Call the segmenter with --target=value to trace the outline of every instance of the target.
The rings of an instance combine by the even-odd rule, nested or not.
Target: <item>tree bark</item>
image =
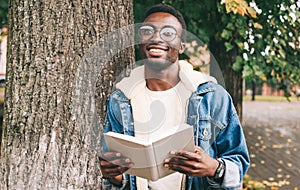
[[[96,149],[86,142],[82,134],[82,126],[92,124],[99,130],[104,118],[106,99],[116,78],[122,70],[128,70],[134,59],[133,47],[123,46],[118,40],[120,36],[113,35],[108,45],[102,41],[104,35],[124,26],[133,24],[133,6],[131,0],[92,1],[80,0],[69,1],[51,0],[39,0],[35,1],[19,0],[9,0],[9,37],[7,75],[7,85],[5,91],[5,108],[1,152],[0,189],[99,189],[101,182],[99,163]],[[130,35],[124,35],[121,39],[126,41],[125,45],[130,44],[131,39]],[[92,121],[89,120],[94,107],[98,108],[96,117],[92,116]],[[97,53],[105,51],[110,53],[96,57]],[[113,48],[114,44],[123,51],[119,52]],[[88,113],[84,112],[90,107],[92,111]],[[85,89],[93,91],[85,93]],[[92,62],[87,61],[91,56]],[[98,80],[93,81],[96,75]],[[95,133],[101,134],[100,130]],[[96,43],[96,47],[92,45]]]
[[[242,102],[243,90],[242,72],[237,72],[232,69],[232,65],[237,57],[238,53],[237,47],[234,47],[233,49],[226,53],[226,47],[224,46],[224,42],[220,41],[216,41],[215,39],[211,39],[210,42],[210,49],[215,57],[218,63],[223,74],[226,89],[232,97],[234,105],[236,109],[240,119],[242,122]]]

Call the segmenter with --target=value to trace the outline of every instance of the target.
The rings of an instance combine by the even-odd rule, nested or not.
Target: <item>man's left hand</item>
[[[171,151],[171,153],[170,153],[173,157],[168,158],[165,160],[164,167],[168,168],[175,171],[186,174],[190,176],[202,177],[205,176],[214,176],[214,175],[219,164],[219,162],[215,159],[211,157],[206,153],[199,147],[198,146],[195,148],[195,152],[190,152],[181,150],[179,151]]]

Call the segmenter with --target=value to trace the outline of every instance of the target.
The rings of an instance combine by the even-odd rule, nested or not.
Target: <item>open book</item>
[[[186,124],[182,124],[175,130],[171,131],[160,138],[152,142],[146,142],[141,139],[134,137],[113,132],[109,132],[104,134],[105,139],[109,150],[119,152],[124,156],[130,158],[133,163],[134,163],[134,167],[126,171],[126,173],[148,179],[154,181],[158,180],[158,179],[175,172],[163,167],[164,160],[172,155],[169,154],[171,150],[184,150],[194,152],[194,142],[193,127]]]

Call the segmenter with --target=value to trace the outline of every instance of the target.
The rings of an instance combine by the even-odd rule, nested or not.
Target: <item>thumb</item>
[[[195,148],[195,153],[204,153],[203,149],[201,147],[197,146]]]

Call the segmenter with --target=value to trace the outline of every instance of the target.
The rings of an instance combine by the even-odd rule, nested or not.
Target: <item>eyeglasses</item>
[[[177,33],[176,29],[170,26],[164,26],[159,32],[160,38],[165,41],[169,42],[175,39],[177,35]],[[141,26],[138,31],[141,38],[141,40],[147,40],[151,39],[154,35],[156,31],[154,27],[150,25],[143,25],[145,26]]]

